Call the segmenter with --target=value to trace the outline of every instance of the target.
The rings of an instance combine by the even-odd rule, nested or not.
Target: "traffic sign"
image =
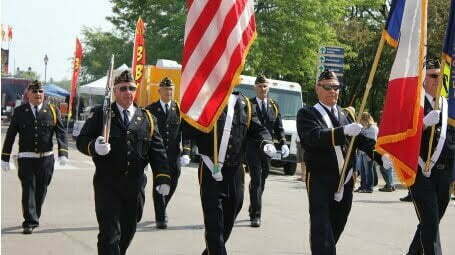
[[[319,51],[319,53],[325,55],[325,54],[330,55],[344,55],[344,48],[338,47],[321,47]]]
[[[334,72],[338,74],[338,73],[342,74],[344,71],[343,67],[341,66],[324,65],[319,65],[318,68],[318,70],[320,73],[324,71],[324,70],[328,70]]]
[[[342,56],[338,57],[326,56],[320,56],[319,59],[320,63],[327,64],[343,65],[344,63],[344,57]]]

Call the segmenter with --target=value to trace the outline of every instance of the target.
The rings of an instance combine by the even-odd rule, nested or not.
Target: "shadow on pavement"
[[[353,203],[357,203],[374,204],[395,204],[399,203],[406,204],[408,203],[400,201],[397,199],[397,201],[383,200],[353,200]]]

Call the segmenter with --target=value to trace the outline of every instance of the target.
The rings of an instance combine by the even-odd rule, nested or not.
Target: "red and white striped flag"
[[[184,46],[182,66],[182,75],[180,95],[181,101],[181,109],[183,116],[191,125],[204,132],[209,132],[223,110],[229,96],[239,79],[249,49],[256,36],[256,26],[254,14],[254,0],[195,0],[187,0],[188,12],[185,30]]]
[[[399,178],[406,186],[410,186],[414,183],[416,174],[422,133],[423,105],[424,100],[423,81],[425,76],[424,59],[426,52],[426,48],[427,4],[427,0],[415,0],[411,1],[396,1],[404,5],[401,10],[403,15],[396,15],[401,18],[401,23],[397,22],[394,24],[401,24],[399,28],[400,39],[396,56],[390,75],[382,118],[380,124],[378,138],[376,146],[377,151],[382,154],[386,153],[390,155]]]

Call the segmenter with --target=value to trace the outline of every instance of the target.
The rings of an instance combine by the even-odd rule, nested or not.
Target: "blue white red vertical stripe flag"
[[[390,36],[393,42],[397,42],[397,52],[390,76],[387,91],[382,119],[380,126],[376,148],[381,154],[386,153],[390,155],[399,179],[407,186],[411,186],[415,180],[421,141],[424,97],[423,82],[425,76],[424,59],[426,55],[426,45],[427,35],[426,31],[427,17],[427,0],[397,0],[392,2],[392,8],[384,36]]]

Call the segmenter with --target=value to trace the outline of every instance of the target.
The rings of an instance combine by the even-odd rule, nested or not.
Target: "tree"
[[[131,41],[126,37],[121,36],[120,33],[112,32],[104,32],[99,29],[85,27],[82,32],[83,36],[82,41],[84,45],[84,56],[82,62],[81,76],[80,81],[84,83],[100,78],[106,75],[110,63],[111,55],[115,54],[115,67],[117,67],[124,63],[130,66],[132,57],[132,49],[133,45]]]
[[[390,1],[376,0],[355,0],[348,9],[345,17],[337,24],[338,40],[345,45],[348,45],[345,63],[345,80],[346,88],[341,97],[344,106],[350,105],[359,106],[360,104],[368,77],[385,22],[388,16]],[[447,25],[450,0],[429,0],[428,28],[428,56],[441,56],[442,45]],[[386,45],[384,48],[367,104],[367,110],[378,118],[379,112],[382,107],[391,68],[396,54],[396,50]]]
[[[116,28],[132,40],[134,36],[136,22],[139,17],[143,18],[146,28],[147,59],[148,63],[155,63],[157,59],[165,58],[175,60],[180,62],[182,57],[183,47],[184,30],[186,19],[185,0],[111,0],[114,6],[113,11],[114,15],[108,18]]]

